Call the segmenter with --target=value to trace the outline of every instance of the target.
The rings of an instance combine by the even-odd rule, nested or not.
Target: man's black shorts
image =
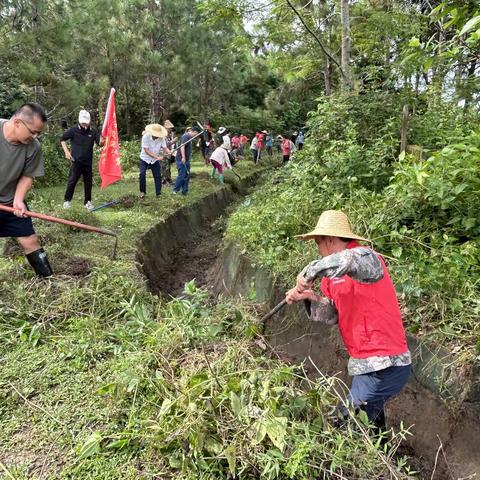
[[[35,233],[33,226],[32,221],[30,217],[24,218],[18,217],[11,213],[0,211],[0,237],[24,237],[32,235]]]

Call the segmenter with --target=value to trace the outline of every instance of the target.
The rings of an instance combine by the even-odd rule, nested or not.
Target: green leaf
[[[106,395],[113,394],[116,390],[117,384],[115,383],[109,383],[102,386],[96,390],[96,393],[100,395]]]
[[[267,432],[266,426],[264,421],[262,420],[264,419],[259,419],[254,425],[255,431],[254,444],[260,444],[263,440],[264,439]]]
[[[112,442],[108,444],[106,448],[109,449],[115,449],[119,450],[123,448],[128,444],[129,440],[125,438],[124,439],[120,439]]]
[[[80,460],[81,459],[87,458],[100,452],[100,445],[103,439],[103,437],[99,432],[95,432],[88,437],[81,447],[77,449],[77,454]]]
[[[212,436],[210,436],[206,438],[205,443],[205,447],[207,451],[216,455],[220,455],[223,449],[223,445],[221,441],[219,439]]]
[[[231,475],[235,477],[236,467],[236,458],[235,447],[232,443],[225,451],[225,455],[227,459],[229,468]]]
[[[287,417],[273,417],[266,422],[266,432],[268,436],[272,442],[282,453],[285,445],[285,441],[287,422]]]
[[[242,409],[242,403],[239,396],[231,390],[230,395],[230,399],[232,410],[236,417],[239,417]]]
[[[400,258],[402,254],[402,247],[398,246],[400,247],[394,247],[392,250],[392,255],[397,258]]]
[[[170,399],[167,398],[163,400],[159,413],[160,416],[164,415],[168,412],[170,408],[173,403]]]
[[[467,22],[459,33],[459,36],[461,36],[476,27],[476,25],[480,23],[480,15],[472,18]]]
[[[416,48],[420,46],[420,40],[416,37],[412,37],[409,42],[408,45],[409,47]]]

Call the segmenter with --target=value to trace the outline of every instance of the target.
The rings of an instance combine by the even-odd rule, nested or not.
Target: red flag
[[[102,130],[102,136],[104,139],[104,144],[101,153],[99,163],[99,172],[101,179],[101,186],[102,190],[106,188],[110,184],[114,183],[122,178],[122,172],[120,158],[118,133],[115,109],[115,89],[112,87],[109,98],[104,123]]]

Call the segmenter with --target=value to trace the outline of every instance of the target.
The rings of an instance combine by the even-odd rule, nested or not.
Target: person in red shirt
[[[281,142],[281,147],[283,158],[283,162],[285,163],[289,161],[291,153],[293,152],[294,146],[293,142],[288,138],[285,136],[283,136]]]
[[[248,142],[249,138],[244,134],[241,134],[239,140],[239,156],[244,156],[244,150],[245,146]]]
[[[238,149],[239,147],[240,142],[240,138],[238,134],[235,134],[231,139],[231,143],[232,149]]]
[[[254,163],[257,164],[261,157],[262,152],[265,147],[264,141],[265,135],[267,133],[266,131],[256,132],[257,143],[256,146],[257,154]]]
[[[378,432],[385,427],[384,405],[388,399],[400,392],[408,380],[411,369],[411,357],[407,344],[399,306],[394,286],[382,257],[369,247],[361,246],[358,241],[369,241],[352,232],[347,216],[341,211],[328,210],[322,213],[315,229],[296,238],[315,241],[322,259],[311,262],[297,277],[296,286],[286,293],[286,303],[304,301],[310,319],[330,324],[337,323],[346,348],[350,356],[348,370],[352,377],[352,386],[347,401],[356,409],[364,410]],[[321,296],[313,290],[315,280],[320,280]],[[340,407],[341,412],[345,419],[349,415],[346,407]]]

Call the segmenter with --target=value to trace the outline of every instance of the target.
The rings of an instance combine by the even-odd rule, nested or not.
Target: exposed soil
[[[52,267],[56,275],[65,275],[75,277],[84,277],[88,275],[92,270],[94,266],[94,262],[89,259],[80,257],[66,257],[64,258],[56,256],[52,261]]]
[[[11,258],[24,255],[23,250],[17,241],[13,238],[8,238],[4,246],[3,254],[6,258],[7,257]]]
[[[138,203],[138,197],[132,194],[129,194],[124,196],[119,199],[117,204],[124,208],[130,209],[131,208],[137,203]]]
[[[217,249],[220,244],[222,233],[218,225],[212,224],[207,226],[204,230],[193,238],[190,243],[180,249],[172,255],[172,262],[157,269],[155,278],[150,278],[150,287],[153,292],[173,296],[177,296],[182,294],[185,283],[190,281],[195,278],[195,285],[200,286],[209,285],[210,271],[217,257]]]

